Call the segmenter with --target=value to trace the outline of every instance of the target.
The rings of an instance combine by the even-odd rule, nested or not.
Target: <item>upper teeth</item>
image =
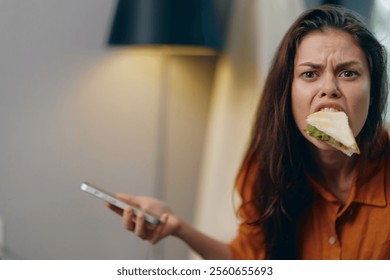
[[[337,112],[340,111],[334,108],[330,108],[326,107],[327,108],[323,108],[319,111],[328,112]]]

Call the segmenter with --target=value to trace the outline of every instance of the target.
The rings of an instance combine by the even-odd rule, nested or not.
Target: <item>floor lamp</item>
[[[117,4],[108,41],[109,46],[131,47],[162,54],[160,93],[158,120],[158,134],[156,164],[155,189],[154,197],[164,200],[164,163],[165,157],[167,117],[169,98],[169,84],[168,61],[169,57],[178,55],[193,56],[214,55],[221,49],[220,26],[215,5],[213,0],[119,0]],[[164,256],[163,246],[154,246],[151,258],[161,260]]]

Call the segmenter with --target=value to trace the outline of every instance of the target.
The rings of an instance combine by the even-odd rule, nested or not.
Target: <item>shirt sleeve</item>
[[[251,168],[251,171],[247,171],[246,168],[241,168],[236,181],[236,188],[241,197],[242,203],[238,211],[238,216],[241,220],[236,236],[229,244],[234,259],[240,259],[244,260],[255,259],[265,259],[266,254],[265,245],[265,240],[263,230],[258,226],[249,224],[248,221],[253,221],[257,219],[259,215],[251,202],[253,198],[253,194],[252,187],[255,182],[257,168]],[[245,166],[246,162],[242,165]]]
[[[246,224],[242,223],[239,227],[237,235],[229,244],[230,249],[233,255],[233,258],[237,260],[261,259],[265,259],[266,252],[265,251],[265,244],[263,234],[260,229],[253,229],[253,227]]]

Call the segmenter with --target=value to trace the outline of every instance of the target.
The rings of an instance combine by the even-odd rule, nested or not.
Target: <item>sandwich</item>
[[[337,149],[349,156],[355,153],[360,155],[360,151],[358,147],[348,122],[348,117],[344,112],[333,109],[324,109],[308,116],[307,119],[308,126],[306,127],[305,132],[312,137],[316,138],[320,141],[324,142]]]

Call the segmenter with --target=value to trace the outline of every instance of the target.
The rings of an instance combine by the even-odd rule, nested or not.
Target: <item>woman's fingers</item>
[[[116,198],[132,206],[122,210],[106,202],[106,206],[117,214],[122,216],[122,222],[125,229],[130,231],[140,238],[148,241],[152,244],[156,243],[166,236],[172,234],[178,226],[178,222],[173,214],[167,206],[161,201],[152,198],[136,196],[120,193],[116,194]],[[160,221],[158,225],[151,224],[145,220],[145,213],[151,213],[159,217]],[[138,209],[135,211],[133,207]]]
[[[139,211],[138,215],[136,217],[134,211],[131,207],[129,207],[123,211],[123,227],[128,230],[133,232],[139,237],[143,239],[149,239],[149,236],[153,235],[157,227],[146,222],[145,219],[144,215],[142,211]]]
[[[146,231],[145,226],[145,221],[144,214],[140,211],[137,216],[136,219],[134,233],[139,237],[143,239],[146,239],[147,236],[145,235]]]
[[[134,212],[131,208],[127,208],[127,209],[123,211],[123,224],[124,228],[130,231],[134,232],[134,234],[142,239],[147,240],[152,244],[156,243],[163,237],[162,234],[168,218],[167,214],[162,215],[159,225],[153,225],[145,221],[144,213],[140,211],[136,217]]]
[[[123,211],[123,224],[124,228],[130,231],[134,231],[135,227],[135,222],[133,218],[134,214],[134,213],[131,207],[129,207]]]

